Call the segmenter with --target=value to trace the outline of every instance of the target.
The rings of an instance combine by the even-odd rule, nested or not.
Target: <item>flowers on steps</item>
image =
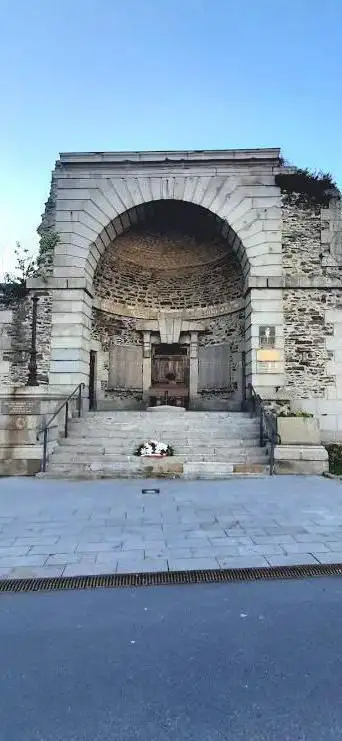
[[[160,458],[174,455],[174,450],[169,444],[154,440],[148,440],[140,445],[135,451],[134,454],[141,457],[156,457]]]

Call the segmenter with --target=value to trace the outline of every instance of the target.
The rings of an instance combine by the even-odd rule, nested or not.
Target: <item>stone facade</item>
[[[328,196],[323,193],[321,201],[304,197],[299,193],[282,193],[283,296],[285,369],[284,386],[297,407],[320,416],[322,433],[326,440],[342,439],[342,425],[339,420],[342,409],[338,340],[340,324],[342,320],[342,262],[341,257],[342,235],[340,228],[340,212],[336,205],[336,192]]]
[[[37,335],[39,389],[43,400],[64,398],[79,382],[89,386],[90,351],[96,354],[95,381],[97,401],[126,408],[146,402],[148,385],[151,381],[151,355],[155,342],[186,344],[190,371],[190,400],[193,408],[211,408],[213,399],[241,404],[249,382],[267,400],[291,399],[293,406],[318,414],[325,439],[342,439],[342,244],[340,195],[337,190],[312,180],[314,188],[297,187],[298,177],[283,164],[277,149],[200,152],[63,154],[57,163],[41,228],[40,274],[28,283],[29,295],[0,306],[1,334],[0,375],[4,397],[20,393],[25,398],[31,330],[32,294],[39,293]]]

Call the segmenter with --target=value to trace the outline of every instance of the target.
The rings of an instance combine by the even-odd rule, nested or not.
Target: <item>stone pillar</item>
[[[82,382],[87,386],[89,378],[90,340],[92,305],[92,296],[84,289],[68,288],[62,291],[53,291],[52,319],[51,352],[49,383],[53,385],[60,385],[73,387]]]
[[[143,399],[146,404],[150,403],[149,402],[149,395],[148,391],[151,385],[151,331],[143,331]]]
[[[263,287],[264,279],[259,278],[260,288],[251,288],[246,297],[246,324],[245,337],[246,359],[246,384],[251,383],[263,398],[273,397],[276,389],[284,385],[284,324],[282,290],[277,279],[267,279],[267,287]],[[264,349],[260,339],[265,328],[270,328],[275,340],[271,346]],[[270,284],[274,281],[275,288],[270,288]]]
[[[198,377],[199,373],[198,356],[198,331],[191,331],[190,336],[190,365],[189,372],[190,370],[189,387],[189,404],[191,408],[196,399],[198,392]]]

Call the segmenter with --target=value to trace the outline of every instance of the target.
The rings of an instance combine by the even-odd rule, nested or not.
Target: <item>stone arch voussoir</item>
[[[141,200],[137,202],[131,208],[126,208],[122,205],[121,211],[117,211],[114,217],[99,233],[95,241],[90,244],[87,262],[87,274],[93,276],[95,271],[94,268],[109,243],[136,223],[143,220],[149,205],[158,200],[177,200],[194,205],[206,210],[211,218],[215,218],[219,225],[223,237],[228,241],[240,263],[243,272],[246,278],[250,269],[250,263],[246,249],[238,234],[231,225],[227,217],[227,203],[225,202],[217,205],[213,202],[213,208],[209,208],[203,205],[203,197],[193,197],[190,201],[180,197],[174,197],[174,190],[170,188],[167,192],[171,194],[168,198],[152,198],[148,201]],[[216,200],[216,193],[211,200]]]

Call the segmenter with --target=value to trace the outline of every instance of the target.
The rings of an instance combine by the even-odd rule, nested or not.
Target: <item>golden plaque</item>
[[[258,349],[257,352],[257,361],[260,362],[273,362],[280,361],[280,351],[275,349]]]

